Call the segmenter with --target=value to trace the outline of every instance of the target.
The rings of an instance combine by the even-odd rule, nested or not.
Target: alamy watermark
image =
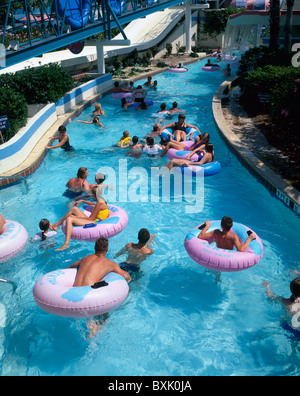
[[[295,43],[292,47],[292,51],[293,53],[296,52],[293,56],[291,62],[293,67],[297,68],[300,67],[300,43]]]
[[[185,204],[185,213],[200,213],[204,207],[204,173],[203,168],[197,167],[197,177],[193,177],[186,175],[185,167],[182,172],[180,168],[174,168],[171,172],[167,172],[165,167],[152,167],[148,169],[141,167],[136,167],[128,168],[127,159],[119,159],[118,169],[106,166],[101,167],[98,171],[104,173],[106,177],[105,183],[113,188],[105,188],[103,192],[103,197],[110,203],[122,202],[163,203],[175,202]]]

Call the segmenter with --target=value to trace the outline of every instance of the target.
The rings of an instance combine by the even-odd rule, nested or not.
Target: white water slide
[[[166,9],[149,15],[143,18],[135,20],[128,24],[124,30],[127,37],[131,42],[130,46],[111,46],[104,47],[104,56],[105,58],[120,54],[130,53],[135,47],[139,50],[147,49],[159,43],[174,27],[184,14],[184,10],[172,9]],[[81,53],[77,55],[72,54],[69,49],[45,54],[41,57],[32,58],[28,60],[2,70],[0,74],[18,71],[30,67],[38,67],[47,64],[52,63],[54,59],[62,67],[75,70],[88,65],[92,62],[97,62],[97,51],[95,45],[88,46],[89,41],[86,40],[85,47]],[[123,36],[120,34],[113,39],[123,39]]]
[[[130,47],[105,47],[105,58],[119,54],[123,54],[131,51],[135,48],[139,50],[146,50],[162,41],[171,31],[180,20],[184,14],[184,10],[180,9],[174,9],[170,8],[146,16],[146,17],[132,21],[124,30],[127,37],[131,43]],[[124,37],[120,34],[114,38],[117,39],[121,39]]]

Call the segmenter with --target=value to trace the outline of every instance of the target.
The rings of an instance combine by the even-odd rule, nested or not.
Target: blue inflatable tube
[[[153,101],[151,100],[146,100],[145,102],[148,106],[152,106],[153,105]],[[140,103],[141,102],[136,102],[130,107],[137,107]]]
[[[184,167],[176,167],[175,170],[178,173],[180,173],[185,176],[197,177],[201,177],[211,176],[216,174],[220,172],[221,168],[221,166],[219,162],[218,161],[214,161],[214,162],[206,164],[200,165],[192,165]]]
[[[110,4],[114,12],[117,16],[121,15],[125,10],[126,6],[126,0],[110,0]]]
[[[161,133],[160,137],[164,137],[169,141],[171,136],[173,136],[173,132],[171,128],[165,128]],[[199,136],[199,132],[194,128],[188,128],[186,129],[187,135],[187,140],[189,140],[190,133],[193,132],[193,141],[196,136]]]
[[[59,15],[63,18],[65,15],[65,22],[71,26],[72,30],[75,30],[84,27],[87,23],[89,18],[90,12],[90,0],[57,0],[57,6]],[[80,7],[82,3],[82,8]]]

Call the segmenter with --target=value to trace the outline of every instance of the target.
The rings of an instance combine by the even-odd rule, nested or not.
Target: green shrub
[[[171,43],[166,43],[166,47],[167,55],[171,55],[172,53],[173,48]]]
[[[65,95],[65,93],[74,88],[74,82],[71,76],[66,71],[56,64],[49,64],[37,69],[33,68],[23,70],[21,73],[11,74],[5,74],[0,76],[0,88],[10,88],[23,94],[27,104],[32,104],[41,103],[45,104],[55,102]]]
[[[4,87],[6,88],[0,88],[0,115],[7,115],[8,117],[10,128],[7,130],[2,131],[4,141],[7,141],[15,135],[21,127],[25,126],[26,124],[28,113],[25,98],[22,94],[10,88]]]

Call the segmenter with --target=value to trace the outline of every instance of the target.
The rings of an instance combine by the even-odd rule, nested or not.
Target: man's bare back
[[[74,282],[73,287],[89,286],[93,285],[101,280],[104,276],[110,272],[115,272],[123,276],[127,280],[131,280],[131,278],[127,272],[122,270],[117,264],[106,258],[104,254],[92,254],[85,257],[73,264],[70,268],[79,268]]]
[[[214,233],[214,239],[218,248],[222,249],[233,250],[236,245],[236,240],[237,236],[238,235],[229,233],[223,234],[225,233],[219,230],[215,230]]]

